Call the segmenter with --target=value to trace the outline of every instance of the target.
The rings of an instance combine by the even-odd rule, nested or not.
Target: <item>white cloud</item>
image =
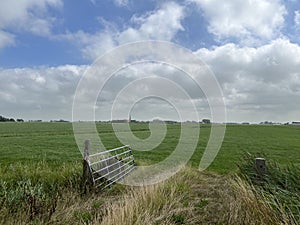
[[[139,28],[134,28],[130,27],[122,32],[118,36],[118,42],[123,43],[135,41],[154,39],[165,40],[170,41],[175,35],[178,31],[184,30],[181,24],[181,21],[184,17],[184,10],[183,6],[181,6],[173,2],[170,2],[165,4],[159,9],[157,11],[151,12],[143,16],[134,16],[132,19],[133,22],[139,24]]]
[[[24,29],[26,29],[30,32],[36,35],[50,37],[52,28],[52,21],[56,20],[54,19],[46,19],[36,18],[32,18],[27,21],[27,28]]]
[[[85,66],[63,65],[65,66],[53,67],[25,68],[7,69],[0,69],[0,79],[6,81],[0,83],[0,96],[1,114],[6,115],[10,117],[30,119],[70,119],[72,110],[73,96],[75,92],[77,84],[82,75],[87,67]]]
[[[34,74],[34,73],[30,75],[30,79],[31,79],[37,83],[42,85],[46,83],[46,79],[40,75],[38,74]]]
[[[81,76],[84,69],[85,71],[86,67],[85,66],[69,65],[63,65],[61,66],[60,66],[56,68],[59,72],[60,73],[66,74],[67,73],[71,74],[73,76],[78,77],[76,76]]]
[[[300,25],[300,11],[295,11],[294,22],[296,25]]]
[[[241,42],[245,39],[255,39],[257,38],[269,40],[279,35],[281,29],[284,23],[284,17],[287,12],[284,5],[278,0],[247,0],[243,1],[237,0],[227,0],[223,1],[213,0],[190,0],[190,2],[196,2],[203,13],[209,24],[208,31],[219,38],[228,38],[232,37],[239,38]]]
[[[128,5],[129,1],[127,0],[114,0],[115,5],[119,6],[120,7]]]
[[[15,37],[14,35],[4,31],[0,30],[0,49],[4,47],[14,45],[15,43]]]
[[[112,105],[114,105],[114,109],[119,108],[113,114],[119,118],[127,118],[128,111],[132,110],[132,115],[137,119],[149,120],[155,116],[171,119],[178,119],[178,115],[175,111],[174,105],[179,106],[181,115],[184,119],[195,120],[196,116],[190,104],[194,102],[202,116],[209,115],[208,104],[201,90],[189,76],[183,72],[173,67],[157,63],[142,63],[140,64],[135,64],[125,68],[118,72],[106,82],[104,87],[101,91],[97,104],[97,110],[96,114],[98,119],[110,119]],[[100,87],[96,85],[88,90],[97,89]],[[163,99],[152,98],[153,96],[162,97]],[[166,102],[168,99],[173,106]],[[188,93],[189,98],[183,93]],[[142,98],[146,96],[147,98]]]
[[[16,103],[16,98],[12,95],[8,93],[0,91],[0,100],[1,102]]]
[[[252,121],[269,120],[271,119],[279,121],[300,119],[294,115],[300,115],[300,46],[289,42],[289,40],[281,39],[277,39],[266,45],[257,48],[239,47],[234,44],[227,44],[223,46],[213,48],[212,50],[204,49],[200,49],[195,53],[204,60],[211,68],[216,75],[222,86],[224,91],[231,120],[242,120],[242,118],[251,118]]]
[[[6,37],[9,37],[10,41],[2,41],[0,37],[0,47],[10,46],[14,42],[13,37],[15,36],[11,33],[18,31],[27,31],[37,35],[45,36],[49,36],[51,33],[52,26],[55,19],[48,15],[48,7],[57,8],[61,8],[63,4],[62,0],[29,0],[25,1],[13,0],[2,0],[0,3],[0,36],[6,33]]]
[[[114,25],[104,21],[106,28],[105,30],[97,32],[93,34],[87,33],[81,30],[74,33],[69,32],[63,35],[56,36],[58,39],[71,41],[79,47],[84,57],[93,60],[103,54],[107,51],[121,44],[138,41],[147,40],[160,40],[171,41],[178,32],[185,29],[181,26],[181,21],[184,17],[184,6],[180,6],[179,4],[172,2],[164,3],[160,8],[155,11],[150,12],[145,15],[141,16],[134,15],[131,20],[133,26],[129,26],[122,30],[117,30]]]
[[[79,48],[81,52],[83,57],[90,60],[95,60],[95,59],[116,46],[116,42],[114,39],[114,34],[110,31],[106,31],[98,32],[94,34],[90,34],[81,30],[74,33],[67,32],[66,34],[56,36],[56,39],[61,40],[65,40],[69,41],[74,44]]]
[[[121,7],[127,6],[129,4],[129,0],[113,0],[113,2],[116,6]],[[98,0],[89,0],[95,5],[96,5]]]
[[[36,18],[40,18],[43,16],[47,16],[45,15],[40,15],[43,13],[47,13],[47,7],[61,8],[63,4],[61,0],[29,0],[25,1],[13,0],[2,0],[0,4],[0,25],[1,27],[21,22],[24,26],[26,21],[32,16]]]

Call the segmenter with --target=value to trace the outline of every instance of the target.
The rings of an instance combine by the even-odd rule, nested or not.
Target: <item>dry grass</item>
[[[169,181],[153,186],[130,190],[128,195],[123,196],[118,202],[110,202],[106,207],[105,212],[102,216],[93,220],[94,224],[252,224],[292,224],[288,219],[283,209],[280,215],[277,214],[263,196],[257,194],[254,188],[238,177],[215,175],[217,174],[204,174],[192,169],[188,168]]]
[[[228,196],[230,204],[229,205],[230,213],[228,216],[228,220],[229,224],[290,224],[283,211],[280,218],[268,203],[262,196],[257,194],[255,188],[247,183],[239,177],[234,178],[232,181],[232,187],[234,191],[234,196]]]
[[[2,208],[0,212],[0,223],[5,224],[101,224],[105,225],[134,224],[150,225],[157,224],[242,224],[291,224],[285,216],[283,211],[280,217],[276,214],[265,200],[255,193],[255,189],[239,178],[228,175],[220,175],[209,173],[201,173],[195,169],[189,168],[185,169],[167,181],[155,185],[136,188],[129,187],[125,188],[117,184],[112,188],[101,193],[91,193],[82,197],[79,192],[74,191],[66,192],[58,197],[54,212],[42,217],[36,217],[32,220],[29,220],[29,211],[20,210],[14,213],[9,213],[6,208]]]

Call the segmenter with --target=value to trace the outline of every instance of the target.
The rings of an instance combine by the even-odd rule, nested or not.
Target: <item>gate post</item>
[[[89,158],[90,144],[90,140],[86,140],[85,143],[83,158],[83,167],[82,184],[82,190],[84,194],[88,192],[89,190],[89,186],[91,186],[91,182],[90,165]]]

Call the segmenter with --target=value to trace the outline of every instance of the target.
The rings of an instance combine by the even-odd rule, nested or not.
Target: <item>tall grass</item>
[[[117,184],[101,192],[90,192],[83,195],[80,187],[82,166],[79,162],[69,166],[43,162],[31,165],[14,164],[13,166],[1,167],[0,196],[0,224],[101,224],[105,225],[116,224],[170,224],[256,224],[297,224],[297,212],[299,205],[299,199],[294,193],[299,187],[296,173],[295,177],[286,175],[286,184],[290,189],[280,187],[281,193],[275,185],[283,175],[278,173],[283,169],[277,168],[276,172],[278,181],[273,180],[263,185],[259,183],[251,182],[252,177],[246,173],[253,174],[250,169],[253,164],[253,158],[251,163],[246,160],[241,167],[243,176],[229,175],[222,175],[211,173],[202,173],[192,167],[187,167],[166,181],[155,185],[140,187],[128,187]],[[276,194],[270,191],[277,190]]]
[[[36,174],[44,172],[53,167],[45,164],[37,165],[38,170],[28,167],[21,179],[15,175],[10,178],[4,174],[7,180],[1,180],[0,191],[0,224],[7,224],[134,224],[263,224],[276,224],[276,215],[267,204],[260,204],[254,191],[244,180],[226,175],[219,175],[211,173],[201,173],[196,169],[188,167],[165,182],[154,185],[142,187],[127,187],[117,184],[102,192],[93,192],[83,195],[80,189],[80,176],[77,171],[82,171],[80,162],[71,168],[59,168],[51,173],[56,174],[57,179],[52,180],[51,176],[33,180],[30,171]]]
[[[41,161],[42,162],[29,164],[18,163],[5,165],[0,167],[0,173],[1,177],[0,184],[0,223],[7,223],[11,218],[20,217],[24,223],[31,221],[38,220],[42,221],[49,220],[53,214],[55,212],[58,200],[64,193],[71,192],[76,192],[79,190],[81,177],[79,171],[80,163],[75,163],[72,165],[68,165],[56,163],[51,163],[51,164]]]
[[[288,218],[280,218],[268,203],[257,197],[255,189],[245,181],[236,176],[222,176],[210,173],[204,174],[191,168],[187,168],[168,181],[152,186],[131,189],[123,196],[116,201],[111,201],[104,206],[103,214],[99,217],[93,219],[92,224],[153,224],[252,224],[289,224]]]
[[[257,156],[261,156],[261,154],[252,155],[254,154],[245,153],[243,158],[243,162],[239,165],[241,177],[251,186],[257,197],[270,206],[276,213],[277,219],[283,223],[289,222],[291,224],[300,224],[300,167],[295,165],[291,165],[283,167],[278,165],[277,163],[267,159],[267,174],[263,177],[257,176],[257,172],[255,166],[255,159]]]

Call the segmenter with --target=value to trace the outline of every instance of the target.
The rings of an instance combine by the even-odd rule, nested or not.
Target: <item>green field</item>
[[[44,161],[50,164],[65,163],[73,163],[81,160],[81,155],[75,142],[71,123],[0,123],[0,162],[2,166],[18,162],[21,163],[32,163]],[[209,168],[210,171],[222,173],[227,173],[236,169],[236,165],[244,152],[257,153],[261,153],[283,165],[293,164],[300,165],[300,126],[242,125],[227,125],[225,138],[221,149],[215,160]],[[134,154],[138,164],[151,164],[159,161],[168,156],[177,145],[180,132],[180,124],[169,124],[167,128],[167,135],[163,142],[155,149],[151,151],[143,152],[135,149]],[[107,149],[112,148],[122,145],[118,140],[114,134],[111,124],[107,123],[98,123],[97,126],[101,139]],[[201,125],[200,136],[198,146],[189,163],[194,167],[198,167],[203,152],[206,146],[210,131],[210,126],[206,125]],[[134,123],[130,125],[133,132],[138,138],[147,138],[150,134],[148,124]]]
[[[197,147],[186,168],[168,180],[155,185],[138,188],[127,187],[117,184],[101,192],[90,192],[83,194],[81,185],[82,167],[82,157],[75,142],[71,123],[29,123],[0,123],[0,224],[129,224],[195,224],[299,224],[300,220],[300,185],[299,181],[300,149],[300,127],[296,126],[248,125],[228,125],[222,147],[214,162],[205,172],[198,172],[198,166],[209,137],[210,131],[210,125],[201,125],[199,141]],[[180,132],[180,124],[168,124],[166,137],[160,145],[151,151],[140,151],[134,149],[133,154],[138,165],[153,164],[169,156],[178,143]],[[102,141],[107,149],[113,148],[122,145],[115,136],[111,123],[97,123],[97,128]],[[262,183],[257,183],[257,177],[253,167],[254,157],[263,155],[269,162],[267,179]],[[142,139],[149,137],[150,133],[148,123],[131,123],[130,127],[134,135]]]

